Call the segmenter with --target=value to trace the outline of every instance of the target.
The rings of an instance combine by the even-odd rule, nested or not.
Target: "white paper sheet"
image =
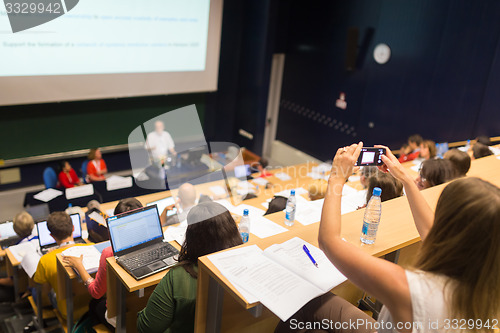
[[[127,177],[123,177],[114,175],[106,179],[106,185],[107,191],[111,191],[120,189],[129,188],[133,186],[133,180],[131,176]]]
[[[326,256],[323,251],[299,238],[295,237],[281,244],[275,244],[264,250],[264,254],[278,263],[321,289],[325,292],[327,292],[347,279],[330,261]],[[310,253],[317,263],[318,267],[313,264],[303,249],[303,245],[306,245]]]
[[[235,206],[232,205],[231,202],[225,199],[219,199],[221,200],[216,200],[214,201],[222,205],[231,212],[234,210]]]
[[[16,259],[20,262],[21,262],[23,258],[27,253],[36,252],[38,247],[38,240],[34,241],[21,243],[17,245],[10,246],[9,249]]]
[[[264,217],[260,216],[254,216],[250,218],[250,232],[260,238],[264,238],[288,231],[285,227],[279,225]]]
[[[79,257],[83,254],[83,264],[86,271],[90,273],[96,272],[99,266],[99,260],[100,262],[101,253],[92,245],[87,246],[73,246],[65,250],[61,254],[64,256],[70,256]]]
[[[288,174],[282,172],[274,174],[274,176],[283,181],[287,181],[291,179],[291,178]]]
[[[296,198],[297,205],[296,203],[296,209],[295,220],[299,222],[304,225],[308,225],[320,221],[321,215],[321,207],[312,204],[312,201],[309,201],[300,196]]]
[[[13,222],[6,222],[0,224],[0,239],[7,239],[13,237],[14,237],[17,235],[14,230],[13,227]]]
[[[321,289],[306,281],[282,266],[263,255],[262,250],[254,245],[211,255],[209,258],[221,272],[240,292],[246,300],[250,303],[258,300],[282,320],[285,321],[310,300],[324,293]]]
[[[82,197],[89,196],[94,194],[94,188],[92,184],[86,184],[88,185],[77,186],[72,188],[68,188],[65,190],[66,198],[69,200],[76,198]]]
[[[57,197],[63,194],[63,192],[55,189],[50,188],[43,191],[42,191],[35,195],[34,196],[35,199],[45,202],[48,202]]]
[[[24,270],[29,277],[32,278],[36,271],[41,257],[37,252],[28,252],[30,253],[26,253],[21,261],[21,265]]]

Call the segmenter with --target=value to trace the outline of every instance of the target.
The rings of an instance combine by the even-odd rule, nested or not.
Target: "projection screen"
[[[23,6],[13,7],[9,0],[0,3],[0,105],[9,105],[155,95],[213,91],[217,89],[217,83],[222,15],[222,0],[71,0],[73,4],[69,7],[69,0],[52,0],[48,3],[62,3],[60,16],[38,26],[13,33],[15,20],[22,15]],[[29,12],[31,3],[41,1],[26,1]]]

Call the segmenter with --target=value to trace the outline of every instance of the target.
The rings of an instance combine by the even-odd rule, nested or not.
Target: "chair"
[[[89,162],[88,160],[84,160],[81,167],[82,178],[84,183],[87,183],[87,167]]]
[[[52,167],[48,167],[44,169],[43,174],[43,180],[45,185],[47,189],[50,188],[56,188],[58,180],[57,175],[53,168]]]

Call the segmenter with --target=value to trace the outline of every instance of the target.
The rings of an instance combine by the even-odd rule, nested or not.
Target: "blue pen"
[[[305,246],[307,245],[303,245],[303,249],[304,251],[310,259],[314,265],[318,268],[319,268],[317,263],[310,253],[307,247]]]

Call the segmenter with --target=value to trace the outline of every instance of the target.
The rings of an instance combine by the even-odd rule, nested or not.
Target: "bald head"
[[[190,207],[195,205],[196,199],[196,192],[195,188],[192,184],[188,183],[183,183],[179,188],[178,193],[178,197],[180,201],[180,205],[184,208]]]

